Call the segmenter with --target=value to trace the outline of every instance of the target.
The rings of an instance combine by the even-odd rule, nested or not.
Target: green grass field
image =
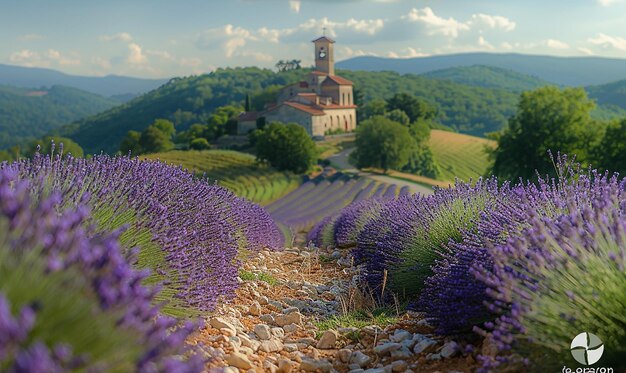
[[[249,154],[234,151],[222,150],[207,150],[203,151],[173,151],[162,153],[151,154],[141,157],[153,160],[157,159],[173,165],[179,165],[199,176],[205,175],[211,181],[215,180],[219,184],[231,190],[239,196],[246,198],[260,204],[267,204],[285,195],[298,187],[302,181],[302,177],[289,172],[279,172],[268,166],[259,164],[255,161],[255,157]]]
[[[484,150],[488,147],[495,147],[496,143],[487,139],[456,133],[437,130],[432,130],[429,143],[436,160],[440,166],[441,174],[437,179],[445,181],[454,181],[456,177],[467,182],[471,178],[475,180],[477,177],[485,175],[489,167],[489,162],[487,154]]]

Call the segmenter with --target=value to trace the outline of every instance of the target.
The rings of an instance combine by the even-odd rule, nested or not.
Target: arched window
[[[344,105],[345,105],[346,102],[345,93],[342,93],[342,100],[341,104]]]
[[[333,123],[333,118],[334,117],[330,116],[330,123],[332,129]]]
[[[341,126],[340,118],[338,114],[336,118],[337,120],[337,128],[340,128]]]

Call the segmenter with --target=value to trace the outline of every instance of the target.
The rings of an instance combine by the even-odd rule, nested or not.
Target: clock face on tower
[[[318,55],[320,59],[325,59],[327,54],[325,50],[323,49],[325,48],[321,48],[319,51]]]

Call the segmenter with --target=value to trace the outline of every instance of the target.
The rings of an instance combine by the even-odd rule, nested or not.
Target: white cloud
[[[505,31],[513,31],[516,26],[515,22],[505,17],[494,15],[496,16],[479,13],[472,15],[471,19],[468,23],[471,27],[475,26],[479,28],[486,27],[492,29],[501,29]]]
[[[548,39],[544,41],[544,42],[546,46],[552,49],[557,49],[559,50],[568,49],[571,47],[566,43],[558,40],[552,39]]]
[[[238,56],[247,57],[251,57],[255,60],[259,62],[270,62],[274,60],[274,56],[265,53],[259,52],[249,51],[245,51],[240,53],[239,52]]]
[[[482,49],[491,50],[495,50],[495,48],[492,44],[485,40],[485,39],[481,34],[478,39],[478,44],[481,48]]]
[[[512,45],[508,42],[503,42],[500,44],[500,48],[504,49],[505,50],[509,50],[513,49],[513,45]]]
[[[401,50],[397,52],[392,51],[388,51],[386,55],[386,57],[393,58],[408,58],[425,57],[430,55],[431,54],[421,52],[420,50],[410,47]]]
[[[143,52],[141,46],[135,43],[131,43],[128,45],[129,53],[126,62],[132,65],[138,66],[142,65],[146,65],[148,62],[147,58]]]
[[[101,42],[102,41],[107,42],[116,41],[129,42],[133,40],[132,36],[129,33],[125,32],[121,32],[113,35],[104,35],[99,38]]]
[[[26,49],[12,53],[9,57],[10,62],[24,66],[33,67],[49,67],[53,65],[66,66],[76,66],[81,64],[80,58],[72,57],[68,57],[61,54],[58,50],[50,49],[42,53],[35,51]]]
[[[454,38],[458,37],[460,31],[465,31],[471,28],[466,24],[458,21],[453,18],[449,18],[447,19],[437,16],[429,6],[422,9],[413,8],[408,15],[402,17],[402,18],[412,22],[417,22],[423,24],[428,30],[428,34],[432,35],[436,35],[438,34]]]
[[[612,5],[623,1],[621,0],[596,0],[598,4],[599,4],[604,7],[608,7]]]
[[[93,57],[91,61],[93,65],[94,65],[99,68],[99,69],[108,71],[110,70],[112,66],[110,60],[99,57],[95,56],[97,57]]]
[[[589,43],[600,46],[606,49],[614,49],[622,51],[626,51],[626,39],[616,36],[610,36],[599,32],[595,38],[589,38],[588,41]]]
[[[152,50],[146,50],[145,54],[150,56],[154,56],[166,61],[175,61],[175,59],[170,53],[166,51]]]
[[[593,51],[590,50],[590,49],[582,47],[580,47],[576,49],[578,50],[578,51],[586,55],[594,55]]]
[[[300,11],[301,4],[300,0],[289,0],[289,4],[291,11],[296,12],[294,13],[299,13]]]
[[[429,6],[422,9],[413,8],[408,14],[401,17],[401,19],[406,21],[421,24],[425,29],[427,35],[440,35],[454,39],[458,38],[460,34],[464,32],[475,31],[481,32],[487,30],[502,30],[508,32],[516,29],[516,23],[508,18],[499,15],[477,14],[473,14],[470,19],[464,22],[451,17],[445,18],[438,15]]]
[[[213,49],[221,46],[228,58],[232,57],[237,49],[246,45],[247,41],[252,41],[259,40],[248,30],[241,27],[236,27],[231,24],[229,24],[223,27],[206,30],[197,37],[195,45],[202,49]]]

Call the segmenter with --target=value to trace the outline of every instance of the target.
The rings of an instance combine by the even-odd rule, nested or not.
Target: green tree
[[[574,156],[583,164],[588,161],[589,146],[595,139],[593,121],[590,115],[595,106],[594,102],[588,99],[585,91],[581,88],[567,88],[562,90],[550,86],[527,92],[521,94],[516,114],[509,119],[508,126],[500,133],[495,136],[498,142],[498,147],[491,154],[494,161],[492,172],[503,179],[513,180],[518,178],[531,179],[535,177],[537,171],[541,174],[554,174],[554,167],[552,161],[548,155],[549,150],[555,154],[559,152]]]
[[[314,142],[303,127],[297,124],[270,123],[263,131],[257,131],[256,138],[256,145],[257,159],[266,161],[271,165],[279,170],[288,170],[298,173],[303,173],[310,169],[315,163],[317,158],[317,150]]]
[[[156,121],[151,125],[163,133],[171,138],[175,133],[176,131],[174,125],[171,121],[163,119],[156,119]]]
[[[399,170],[407,164],[412,153],[416,150],[417,144],[415,140],[410,133],[409,128],[391,120],[383,116],[376,116],[363,122],[357,127],[356,136],[356,150],[351,154],[358,168],[371,167],[382,168],[385,172],[389,169],[395,169]]]
[[[357,114],[360,121],[365,120],[375,116],[381,115],[385,115],[386,111],[387,104],[385,100],[381,99],[374,99],[369,102],[358,109]]]
[[[607,127],[604,135],[599,143],[594,150],[594,156],[593,158],[597,163],[593,166],[597,166],[608,170],[611,172],[619,172],[621,176],[626,176],[626,119],[622,119],[621,121],[612,123]]]
[[[142,153],[150,153],[165,152],[173,149],[174,145],[171,139],[171,136],[154,126],[150,126],[143,131],[139,140],[139,146]]]
[[[198,150],[202,150],[209,149],[210,145],[208,141],[204,138],[195,138],[189,144],[191,149]]]
[[[398,109],[404,111],[408,116],[411,123],[421,119],[429,120],[434,119],[438,116],[438,109],[433,105],[420,98],[404,93],[395,94],[395,95],[387,100],[387,110],[392,111]]]
[[[37,150],[39,145],[41,154],[52,154],[52,144],[54,144],[55,149],[54,151],[56,155],[60,152],[62,147],[63,154],[70,154],[74,157],[79,158],[85,156],[81,146],[72,140],[67,138],[55,136],[47,136],[41,139],[31,142],[26,151],[26,156],[32,156]]]
[[[384,114],[386,115],[384,116],[395,122],[397,122],[403,125],[408,126],[410,123],[410,119],[406,113],[402,110],[398,109],[395,109]]]
[[[125,155],[130,153],[131,154],[137,155],[142,153],[141,148],[139,144],[141,136],[140,132],[130,130],[127,134],[122,140],[120,147],[120,152]]]
[[[207,124],[207,140],[214,140],[226,134],[227,134],[227,123],[231,120],[236,120],[236,118],[240,113],[244,111],[243,107],[237,106],[228,105],[217,108],[209,118]]]

